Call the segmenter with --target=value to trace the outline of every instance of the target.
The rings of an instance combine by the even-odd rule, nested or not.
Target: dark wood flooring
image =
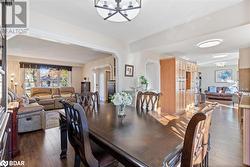
[[[240,126],[238,119],[238,111],[235,109],[233,109],[231,103],[227,102],[221,102],[222,104],[217,107],[213,115],[211,135],[211,148],[209,160],[209,166],[218,167],[238,167],[242,166],[242,142]],[[54,128],[44,131],[38,131],[24,134],[20,135],[20,155],[15,158],[15,160],[25,160],[25,167],[73,167],[74,161],[74,152],[72,148],[73,147],[69,147],[68,158],[64,160],[60,160],[59,156],[60,154],[60,137],[59,128]]]

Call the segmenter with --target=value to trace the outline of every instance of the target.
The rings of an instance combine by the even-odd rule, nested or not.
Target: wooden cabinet
[[[90,82],[86,81],[82,82],[81,83],[81,93],[83,93],[90,92],[91,88],[90,89],[90,85],[91,87]]]
[[[240,111],[242,111],[243,121],[243,154],[243,164],[250,166],[250,146],[249,148],[250,142],[250,96],[243,95],[240,102],[239,107]]]
[[[109,80],[108,82],[107,80],[107,84],[108,96],[108,103],[112,102],[111,101],[110,96],[114,95],[114,94],[116,91],[116,87],[115,80]]]
[[[190,62],[189,62],[185,60],[175,58],[171,58],[169,59],[164,59],[160,61],[161,75],[161,94],[162,92],[161,100],[160,104],[163,111],[173,114],[179,114],[183,113],[188,105],[190,105],[194,104],[194,98],[195,92],[199,91],[198,90],[197,86],[198,76],[197,67],[196,63]]]
[[[240,91],[244,91],[249,92],[250,90],[250,68],[246,68],[242,69],[239,69],[239,87]]]
[[[18,122],[17,115],[19,107],[19,103],[17,102],[10,102],[8,105],[8,109],[11,116],[11,142],[12,140],[11,144],[11,148],[12,146],[11,150],[12,154],[11,152],[12,157],[14,157],[20,153],[19,147],[19,143],[18,128]]]

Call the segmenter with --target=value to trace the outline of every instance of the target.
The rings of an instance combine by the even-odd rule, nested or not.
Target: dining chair
[[[136,103],[136,109],[139,110],[153,111],[157,110],[157,109],[159,105],[160,93],[151,92],[147,91],[149,92],[141,92],[140,90],[137,94]]]
[[[208,153],[210,149],[210,136],[209,129],[210,131],[212,113],[214,109],[214,105],[209,105],[211,106],[207,107],[200,112],[196,113],[191,119],[188,124],[185,135],[184,140],[183,146],[181,145],[176,148],[170,155],[166,157],[163,163],[164,167],[174,167],[178,166],[183,167],[190,167],[197,166],[208,167]]]
[[[96,90],[96,92],[88,92],[81,94],[78,95],[78,103],[79,103],[83,106],[85,110],[98,111],[99,105],[100,104],[99,99],[99,94]]]
[[[64,100],[60,102],[62,102],[64,106],[66,115],[67,123],[68,138],[70,143],[74,149],[75,153],[75,158],[74,167],[80,167],[81,161],[87,167],[114,167],[118,166],[118,162],[115,159],[96,144],[89,138],[89,130],[87,120],[84,109],[81,105],[77,103],[72,103]]]

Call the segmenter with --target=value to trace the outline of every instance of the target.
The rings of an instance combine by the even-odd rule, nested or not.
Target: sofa
[[[208,87],[208,90],[206,91],[205,92],[207,99],[225,100],[227,100],[231,101],[233,96],[233,93],[231,93],[229,88],[227,87],[219,87],[212,86]]]
[[[76,102],[76,96],[75,91],[73,87],[69,87],[53,88],[42,88],[34,87],[36,88],[31,88],[31,98],[35,98],[38,103],[38,104],[43,105],[45,110],[50,110],[63,108],[62,104],[59,101],[63,99],[73,102]]]

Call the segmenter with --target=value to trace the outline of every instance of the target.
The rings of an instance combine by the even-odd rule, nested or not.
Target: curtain
[[[72,67],[68,66],[64,66],[52,65],[43,64],[25,63],[21,62],[20,65],[21,68],[24,68],[25,80],[24,85],[25,93],[30,94],[30,92],[31,88],[36,87],[64,87],[71,86],[71,79]]]

